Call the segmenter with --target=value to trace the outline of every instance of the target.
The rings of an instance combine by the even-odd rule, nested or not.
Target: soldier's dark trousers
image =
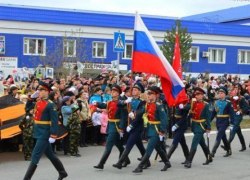
[[[27,171],[25,177],[28,176],[31,180],[31,178],[35,170],[35,168],[34,168],[39,162],[42,155],[45,154],[47,157],[52,163],[57,170],[59,174],[59,179],[62,179],[67,176],[67,174],[61,162],[55,155],[52,149],[51,145],[48,140],[49,139],[37,139],[35,146],[33,150],[32,155],[30,166],[30,167]],[[33,170],[33,173],[32,172]]]
[[[230,143],[232,142],[234,138],[236,133],[237,133],[239,139],[242,146],[242,150],[245,150],[246,148],[245,140],[241,130],[241,127],[239,126],[234,126],[230,133],[229,142]]]
[[[104,168],[104,164],[105,164],[111,152],[114,145],[117,147],[120,153],[120,156],[124,150],[123,144],[118,133],[116,132],[114,133],[109,133],[107,139],[104,153],[99,163],[97,163],[99,164],[93,167],[97,169],[102,169]]]
[[[186,142],[185,135],[184,137],[185,130],[179,129],[177,129],[174,134],[174,138],[168,154],[169,159],[173,153],[174,152],[178,145],[178,143],[180,143],[185,157],[187,160],[187,158],[189,154],[189,149]]]
[[[231,149],[230,148],[229,144],[227,140],[226,134],[225,132],[227,128],[227,125],[222,125],[224,126],[217,126],[218,134],[217,132],[216,140],[214,146],[212,150],[212,156],[214,156],[216,152],[218,147],[219,147],[221,140],[222,140],[227,150]]]
[[[128,140],[127,138],[126,150],[131,151],[134,145],[136,145],[139,150],[141,155],[143,156],[145,154],[145,150],[144,146],[142,142],[141,132],[132,131],[134,132],[129,133]]]

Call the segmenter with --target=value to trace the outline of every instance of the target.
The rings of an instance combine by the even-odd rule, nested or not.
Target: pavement
[[[184,157],[180,145],[171,158],[172,167],[165,172],[160,171],[164,164],[154,160],[155,152],[151,155],[151,162],[152,166],[141,174],[136,174],[132,173],[138,164],[137,158],[141,156],[136,146],[131,152],[130,155],[131,164],[126,168],[119,170],[112,167],[112,164],[116,163],[119,155],[117,148],[114,146],[112,153],[107,161],[103,170],[97,170],[92,167],[99,162],[104,150],[104,146],[92,146],[81,148],[79,148],[81,156],[80,158],[65,156],[60,152],[56,153],[63,163],[69,175],[66,179],[71,180],[82,180],[86,179],[95,180],[155,180],[221,180],[250,180],[250,150],[248,146],[250,141],[250,130],[244,130],[243,134],[245,138],[247,146],[247,150],[243,152],[238,152],[241,147],[237,135],[236,136],[232,144],[232,156],[227,158],[223,157],[225,152],[220,148],[218,150],[212,163],[206,166],[201,163],[205,162],[205,157],[200,147],[199,146],[193,161],[192,167],[191,169],[187,169],[180,163],[184,161]],[[13,152],[9,153],[5,152],[6,153],[0,153],[0,180],[21,180],[23,177],[29,164],[29,162],[23,160],[23,156],[21,152]],[[32,180],[56,180],[58,176],[57,172],[53,166],[47,158],[43,157],[40,162]],[[210,148],[211,150],[214,143],[216,135],[215,133],[211,133],[210,140]],[[192,133],[186,135],[188,147],[190,147],[192,139]],[[171,144],[171,139],[167,140],[167,144]]]

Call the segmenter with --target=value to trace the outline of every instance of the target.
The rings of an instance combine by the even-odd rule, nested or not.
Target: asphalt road
[[[213,162],[207,166],[201,165],[205,161],[205,157],[200,147],[198,147],[191,169],[185,169],[181,163],[184,159],[184,158],[180,145],[176,150],[171,159],[172,168],[165,172],[161,172],[160,170],[164,165],[154,160],[155,152],[152,154],[151,161],[152,165],[150,169],[144,170],[142,174],[137,175],[132,173],[138,164],[137,157],[140,157],[138,149],[135,146],[130,155],[131,163],[128,167],[121,170],[116,169],[112,167],[112,163],[116,163],[118,156],[118,151],[115,146],[106,164],[104,170],[97,170],[92,167],[99,162],[105,147],[99,146],[94,146],[82,148],[79,148],[82,156],[79,158],[62,155],[62,151],[57,153],[59,157],[62,161],[69,175],[67,179],[72,180],[82,180],[86,179],[91,180],[126,180],[130,179],[134,180],[167,180],[237,180],[250,180],[250,150],[248,146],[250,139],[250,131],[245,131],[244,134],[247,146],[247,150],[243,152],[237,151],[241,148],[237,135],[232,144],[233,155],[227,158],[223,157],[224,152],[220,147],[218,150]],[[24,175],[29,164],[29,162],[23,160],[23,156],[21,152],[15,152],[13,153],[0,153],[0,180],[22,180]],[[32,180],[56,180],[58,176],[57,172],[50,162],[45,156],[41,160]],[[211,149],[214,143],[215,135],[211,135],[210,139]],[[192,136],[187,136],[188,147],[191,145]],[[167,140],[167,144],[171,144],[171,140]]]

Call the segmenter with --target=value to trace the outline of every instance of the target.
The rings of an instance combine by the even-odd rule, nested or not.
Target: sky
[[[137,12],[141,14],[156,15],[165,16],[180,17],[208,12],[223,9],[245,5],[250,4],[250,0],[0,0],[0,3],[5,4],[23,5],[34,6],[40,6],[45,7],[77,9],[84,10],[105,11],[110,12],[133,13]]]

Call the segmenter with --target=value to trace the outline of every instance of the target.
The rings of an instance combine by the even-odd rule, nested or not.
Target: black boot
[[[31,178],[33,175],[37,167],[38,166],[32,163],[31,162],[27,170],[27,171],[23,180],[31,180]]]
[[[98,165],[94,166],[94,168],[99,169],[103,169],[104,167],[104,165],[110,154],[110,151],[105,151]]]
[[[185,163],[184,167],[189,168],[191,168],[192,164],[192,161],[196,152],[196,150],[192,150],[191,148],[188,158],[187,159],[186,165]]]
[[[143,172],[143,167],[146,162],[149,161],[149,155],[148,155],[145,153],[141,160],[141,161],[137,167],[133,172],[134,173],[139,173]]]
[[[211,156],[214,157],[217,150],[220,144],[221,143],[217,141],[216,140],[212,150]]]
[[[242,148],[238,151],[242,152],[246,150],[246,145],[244,137],[241,131],[241,129],[239,129],[239,131],[237,133],[239,139],[242,146]]]
[[[147,168],[151,167],[151,164],[149,159],[145,164],[144,163],[143,169],[147,169]]]
[[[231,146],[229,142],[227,140],[225,143],[225,150],[227,151],[225,155],[224,156],[224,157],[228,157],[232,155]]]
[[[122,167],[127,167],[131,162],[129,158],[130,157],[127,157],[122,164]]]
[[[169,160],[176,149],[177,147],[177,145],[172,144],[169,149],[168,154],[168,158]]]
[[[58,172],[59,174],[58,180],[61,180],[67,177],[68,175],[64,168],[64,167],[61,161],[57,158],[55,159],[52,161],[51,161],[54,166]]]
[[[185,161],[180,164],[186,164],[188,156],[189,156],[189,149],[186,143],[182,144],[181,145],[183,152],[183,153],[185,157]]]
[[[162,171],[167,171],[167,169],[171,167],[171,165],[168,158],[167,154],[163,151],[159,151],[159,153],[158,151],[159,155],[164,163],[164,165],[163,169],[160,170]]]
[[[210,153],[210,152],[207,146],[202,146],[202,149],[206,158],[205,164],[204,162],[203,165],[207,165],[213,161],[212,156]]]
[[[124,151],[116,164],[113,164],[113,167],[120,169],[122,169],[123,166],[123,162],[124,164],[126,160],[127,162],[126,166],[125,166],[126,168],[127,164],[130,164],[130,160],[128,159],[128,155],[130,151],[126,150],[124,150]]]

